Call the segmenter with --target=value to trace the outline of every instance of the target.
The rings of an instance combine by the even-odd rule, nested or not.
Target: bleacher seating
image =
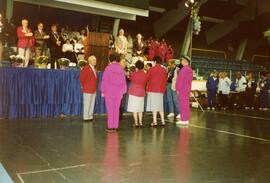
[[[203,77],[205,80],[214,69],[218,71],[225,71],[229,74],[235,75],[233,74],[238,71],[242,72],[242,74],[244,74],[248,72],[254,72],[256,76],[259,72],[264,71],[270,71],[270,68],[266,66],[250,63],[246,61],[227,60],[218,58],[209,57],[193,56],[192,59],[192,68],[197,71],[198,71],[198,75]]]

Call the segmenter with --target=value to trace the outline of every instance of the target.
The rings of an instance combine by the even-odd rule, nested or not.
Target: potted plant
[[[85,66],[87,65],[87,61],[83,59],[82,59],[78,61],[78,65],[81,69]]]
[[[13,67],[22,67],[23,65],[24,59],[26,59],[22,56],[18,55],[12,55],[9,57],[11,61]]]
[[[60,66],[61,71],[62,70],[64,70],[69,66],[70,60],[66,58],[61,58],[57,60],[59,61],[58,62]]]
[[[44,69],[48,68],[47,67],[47,66],[49,59],[47,56],[40,56],[37,58],[36,59],[37,68]]]

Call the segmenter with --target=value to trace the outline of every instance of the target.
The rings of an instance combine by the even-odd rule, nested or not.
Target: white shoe
[[[176,119],[180,119],[181,118],[181,114],[178,114],[176,117]]]
[[[212,110],[215,111],[215,107],[212,107]]]
[[[172,118],[176,115],[173,113],[169,113],[167,116],[167,118]]]
[[[268,111],[270,109],[268,108],[263,108],[263,111]]]
[[[211,110],[211,108],[209,107],[207,107],[207,110]]]
[[[189,121],[181,121],[181,120],[175,123],[178,125],[188,125],[189,123]]]
[[[249,107],[245,107],[245,110],[249,110],[251,108]]]

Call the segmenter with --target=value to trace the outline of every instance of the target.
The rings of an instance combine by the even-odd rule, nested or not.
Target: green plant
[[[47,64],[49,60],[50,59],[46,56],[39,56],[36,60],[37,63],[40,64]]]
[[[26,59],[22,56],[18,55],[12,55],[9,57],[12,62],[21,63],[19,64],[24,63],[22,62]]]
[[[58,61],[59,65],[64,66],[69,66],[70,60],[66,58],[62,58],[58,59]]]
[[[78,66],[81,67],[85,67],[83,66],[87,65],[87,61],[82,59],[78,61]]]

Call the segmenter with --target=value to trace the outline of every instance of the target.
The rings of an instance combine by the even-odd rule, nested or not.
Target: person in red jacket
[[[21,26],[17,28],[18,44],[18,54],[23,57],[24,57],[25,61],[24,59],[23,67],[27,67],[29,63],[30,55],[30,49],[34,47],[34,43],[35,41],[33,35],[33,34],[30,28],[28,28],[28,21],[27,19],[23,19],[22,22],[22,26]]]
[[[128,106],[127,111],[133,113],[134,122],[135,127],[142,127],[143,125],[142,121],[144,108],[144,98],[146,95],[146,89],[145,91],[147,80],[147,75],[144,71],[144,63],[140,60],[139,60],[135,63],[136,69],[136,71],[132,73],[130,78],[131,82],[131,85],[129,89],[129,95]],[[139,119],[139,124],[138,121],[138,117]]]
[[[169,45],[169,46],[166,53],[166,61],[167,63],[172,59],[174,58],[174,51],[171,45]]]
[[[80,76],[80,82],[82,87],[83,97],[83,120],[86,121],[84,122],[93,121],[94,106],[95,106],[96,95],[98,79],[97,72],[95,68],[96,64],[96,57],[92,55],[88,58],[88,62],[89,64],[84,67],[81,71]]]
[[[147,93],[148,91],[147,100],[147,111],[152,111],[153,113],[153,124],[152,122],[150,126],[155,127],[157,127],[157,113],[159,112],[161,117],[162,125],[163,126],[165,126],[164,114],[163,97],[164,94],[166,90],[167,78],[167,72],[165,68],[160,64],[162,64],[162,60],[159,56],[155,56],[154,59],[156,65],[149,70],[148,75],[148,88]]]

